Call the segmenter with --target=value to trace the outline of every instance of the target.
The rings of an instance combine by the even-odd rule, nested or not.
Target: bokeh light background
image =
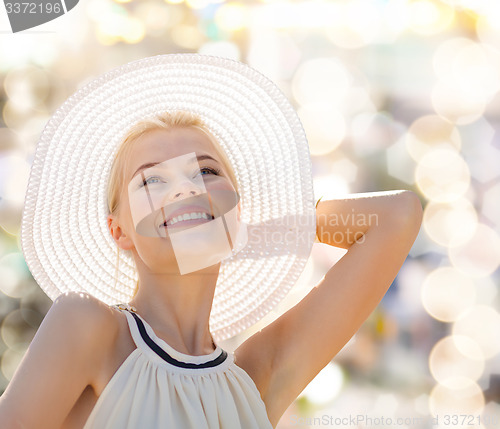
[[[0,393],[5,389],[51,303],[31,277],[20,250],[19,229],[26,185],[37,140],[44,126],[59,105],[89,79],[126,62],[152,55],[180,52],[196,52],[222,56],[246,62],[274,80],[296,107],[309,139],[317,198],[340,197],[348,193],[410,188],[420,196],[424,210],[423,227],[405,263],[382,302],[347,345],[308,386],[283,416],[277,428],[317,427],[312,418],[360,416],[406,419],[399,427],[431,427],[430,417],[447,414],[474,415],[454,427],[500,427],[500,299],[498,294],[500,255],[500,2],[496,0],[304,0],[288,1],[144,0],[138,1],[83,0],[67,15],[23,33],[11,34],[6,15],[2,13],[0,40]],[[244,333],[221,344],[229,350],[297,303],[346,251],[317,243],[304,273],[286,300],[263,320]],[[355,427],[384,427],[368,421]]]

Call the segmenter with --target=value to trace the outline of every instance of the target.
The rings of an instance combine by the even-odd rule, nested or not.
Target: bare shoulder
[[[68,316],[72,311],[76,315],[92,315],[98,317],[103,317],[107,314],[111,315],[112,311],[109,306],[93,296],[85,292],[70,291],[62,294],[57,297],[49,311],[50,312],[55,311],[55,309],[59,309],[61,311],[67,311]]]
[[[6,427],[36,427],[40,429],[60,427],[84,391],[100,379],[109,359],[106,345],[113,342],[118,332],[118,324],[114,311],[105,304],[87,294],[70,292],[59,296],[48,311],[17,370],[0,400],[0,420],[6,422]]]
[[[108,365],[107,361],[111,356],[110,351],[115,345],[120,333],[120,322],[117,310],[114,310],[106,304],[89,294],[82,292],[67,292],[56,299],[43,321],[53,327],[55,336],[63,338],[75,337],[80,347],[74,348],[74,353],[83,353],[93,360],[89,384],[94,388],[101,383],[102,373]]]
[[[70,330],[71,333],[78,334],[79,338],[90,340],[85,344],[99,344],[117,335],[119,327],[119,323],[115,311],[107,305],[93,296],[83,292],[68,292],[59,296],[54,302],[46,316],[49,319],[53,319],[58,329],[63,330]]]

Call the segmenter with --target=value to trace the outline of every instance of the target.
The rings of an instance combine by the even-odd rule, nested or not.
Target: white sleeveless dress
[[[225,351],[217,345],[215,350],[208,355],[192,356],[178,352],[157,336],[149,324],[126,304],[112,306],[125,312],[132,337],[137,347],[120,366],[102,392],[86,422],[84,429],[267,429],[274,428],[269,421],[265,405],[255,384],[249,375],[234,362],[234,355]]]

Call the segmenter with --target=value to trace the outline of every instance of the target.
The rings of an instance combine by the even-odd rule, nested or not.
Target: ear
[[[125,232],[120,225],[116,216],[109,214],[107,217],[107,224],[111,235],[116,243],[121,249],[125,250],[129,250],[134,247],[132,240],[128,236]]]

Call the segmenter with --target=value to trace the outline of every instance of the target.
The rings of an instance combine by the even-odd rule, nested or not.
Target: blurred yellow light
[[[406,131],[405,125],[394,120],[390,113],[384,112],[372,112],[368,111],[357,115],[352,119],[350,129],[351,143],[357,154],[361,155],[366,154],[373,153],[380,150],[387,149],[387,166],[389,174],[401,180],[405,181],[410,177],[402,177],[413,175],[413,163],[408,155],[401,137]],[[411,170],[402,175],[401,172],[411,164]],[[414,181],[412,177],[410,182]]]
[[[369,43],[363,39],[363,35],[358,33],[353,29],[349,27],[345,24],[330,27],[325,30],[327,36],[331,41],[333,43],[339,47],[345,49],[356,49],[364,46]]]
[[[421,34],[428,35],[438,33],[447,28],[452,22],[454,18],[454,9],[447,5],[434,0],[418,0],[409,4],[410,27],[416,32]]]
[[[317,1],[291,2],[288,3],[290,20],[287,27],[298,28],[308,28],[313,29],[330,28],[335,26],[342,21],[341,11],[342,5],[335,2],[331,2],[322,0]]]
[[[439,45],[433,59],[434,69],[439,79],[433,90],[432,97],[433,106],[437,113],[453,123],[464,124],[472,122],[483,114],[487,102],[500,90],[500,53],[492,46],[476,43],[469,39],[461,37],[447,40]]]
[[[0,142],[2,142],[2,149],[0,149],[0,157],[5,156],[8,151],[12,148],[20,145],[18,133],[11,129],[7,127],[0,127]],[[3,182],[2,173],[0,169],[0,186]],[[0,240],[0,250],[1,246],[2,240]]]
[[[357,174],[358,170],[358,166],[354,163],[347,157],[343,157],[337,160],[336,160],[331,163],[331,170],[332,174],[337,174],[346,179],[350,183],[355,181]]]
[[[211,2],[211,0],[185,0],[186,5],[193,9],[202,9],[209,5]]]
[[[4,30],[0,44],[0,72],[6,73],[17,68],[23,68],[30,64],[36,64],[49,70],[55,60],[59,57],[61,49],[58,36],[61,33],[53,32],[56,34],[46,34],[43,36],[33,36],[28,33],[19,33],[11,34],[10,26],[8,26],[6,16],[3,25]],[[65,41],[66,48],[71,42]],[[73,38],[78,39],[78,35],[75,34]],[[32,32],[36,30],[29,30]]]
[[[323,195],[323,199],[336,198],[341,195],[345,195],[349,194],[350,190],[349,185],[345,177],[337,174],[328,174],[330,175],[315,177],[314,180],[314,194],[319,196]]]
[[[479,38],[483,43],[487,43],[493,46],[500,46],[500,2],[492,0],[485,2],[483,10],[480,17],[476,22],[476,31]]]
[[[0,283],[0,291],[5,295],[14,298],[20,298],[22,297],[17,295],[18,290],[17,287],[21,278],[14,268],[0,262],[0,277],[2,280]]]
[[[430,200],[438,202],[450,202],[456,200],[466,193],[470,183],[470,173],[467,164],[459,154],[454,150],[447,148],[435,148],[420,159],[415,172],[416,182],[422,193]]]
[[[202,45],[198,51],[198,53],[208,55],[213,55],[233,59],[239,62],[241,54],[239,47],[236,43],[231,42],[227,41],[214,41],[210,42],[207,42]]]
[[[366,44],[374,40],[381,30],[380,25],[381,25],[380,6],[375,4],[371,1],[361,0],[355,0],[344,4],[344,11],[343,18],[345,18],[347,25],[350,28],[360,35],[362,40]]]
[[[105,27],[107,23],[109,28],[103,28],[103,32],[107,32],[109,34],[115,34],[119,31],[116,30],[121,26],[128,15],[129,14],[126,7],[120,4],[109,1],[103,1],[95,0],[90,3],[88,9],[88,17]]]
[[[171,4],[179,4],[184,2],[184,0],[164,0],[166,3]]]
[[[458,51],[459,52],[464,48],[474,44],[473,40],[463,37],[457,37],[448,39],[438,45],[433,57],[433,69],[440,80],[448,80],[452,78],[453,64]]]
[[[15,130],[23,126],[26,117],[30,111],[28,110],[18,110],[19,106],[17,106],[8,99],[3,106],[2,115],[3,121],[8,128]]]
[[[343,48],[354,49],[368,44],[374,41],[378,37],[382,30],[381,26],[382,18],[379,6],[370,1],[360,0],[355,0],[337,5],[336,18],[330,25],[326,26],[325,31],[327,35],[334,44]]]
[[[500,206],[498,203],[500,200],[500,182],[498,182],[493,186],[489,187],[483,194],[483,200],[481,213],[486,217],[492,222],[494,223],[496,227],[500,226]]]
[[[429,415],[429,398],[428,394],[424,393],[422,393],[414,399],[414,407],[417,412],[421,415]]]
[[[122,35],[123,40],[127,43],[131,44],[140,42],[144,38],[145,34],[145,29],[143,23],[138,19],[132,17],[128,19],[128,24],[125,31]]]
[[[368,93],[367,89],[361,86],[351,86],[345,96],[345,104],[341,105],[342,111],[349,116],[353,116],[360,112],[367,113],[376,112],[376,109]]]
[[[450,82],[441,80],[433,87],[431,98],[433,107],[437,114],[449,121],[461,125],[467,124],[473,122],[482,116],[485,110],[487,100],[479,94],[475,94],[471,95],[468,91],[465,91]]]
[[[350,89],[352,78],[350,74],[345,67],[340,61],[333,58],[317,58],[303,62],[294,75],[292,82],[292,89],[295,99],[301,104],[317,102],[325,102],[339,106]]]
[[[1,322],[0,331],[3,342],[11,349],[22,352],[28,347],[35,333],[36,329],[28,324],[24,318],[22,313],[19,309],[10,312]],[[24,311],[30,311],[29,309]]]
[[[184,48],[191,49],[196,49],[201,46],[205,39],[198,27],[191,25],[175,25],[171,30],[171,37],[174,42],[178,45]]]
[[[122,6],[114,5],[114,8],[104,9],[102,15],[97,15],[95,19],[98,21],[97,30],[97,37],[100,43],[106,45],[110,45],[119,41],[122,40],[128,43],[136,43],[143,39],[145,33],[144,26],[139,19],[128,15],[128,13]]]
[[[301,397],[305,396],[308,400],[317,405],[323,405],[329,403],[337,397],[341,390],[344,380],[342,369],[336,364],[330,361],[306,387],[299,396]]]
[[[117,3],[129,3],[133,0],[113,0]]]
[[[412,158],[408,155],[403,138],[399,138],[396,142],[389,146],[385,152],[386,156],[386,161],[387,173],[391,176],[410,185],[415,183],[415,173],[416,164]],[[372,153],[385,147],[383,145],[389,143],[391,138],[396,137],[397,134],[391,133],[391,128],[382,126],[382,128],[371,126],[367,131],[365,130],[361,138],[357,135],[359,131],[355,131],[355,122],[353,121],[351,125],[351,137],[350,141],[354,144],[356,153],[361,154],[365,152]]]
[[[330,152],[340,145],[345,136],[346,129],[345,120],[342,114],[338,111],[336,107],[326,103],[311,103],[304,105],[298,109],[298,113],[308,138],[311,155],[319,156]]]
[[[450,322],[454,321],[468,308],[474,305],[476,295],[474,285],[472,281],[457,270],[451,267],[440,267],[428,274],[424,281],[421,291],[422,304],[427,312],[436,319],[443,322]]]
[[[385,4],[383,20],[383,27],[386,32],[386,40],[387,38],[387,30],[390,30],[390,34],[396,37],[408,27],[410,19],[409,3],[405,1],[395,0],[387,0]],[[396,40],[394,38],[387,39],[390,41]]]
[[[225,30],[231,31],[235,31],[240,30],[244,28],[248,25],[250,17],[250,11],[249,7],[239,3],[231,2],[232,3],[227,3],[220,6],[217,11],[214,18],[216,24],[220,27]]]
[[[453,415],[477,415],[481,413],[484,408],[485,402],[484,395],[481,389],[477,383],[465,377],[455,377],[448,380],[446,385],[441,384],[437,384],[432,390],[429,397],[429,407],[430,411],[433,416],[439,416],[439,427],[444,427],[445,414],[450,416],[450,420],[449,424],[454,428],[470,428],[470,421],[461,419],[452,425],[452,421]]]
[[[500,266],[500,238],[496,231],[484,224],[478,223],[473,235],[467,241],[455,246],[452,240],[448,253],[451,263],[458,269],[468,275],[475,277],[486,277],[495,271]]]
[[[162,35],[171,27],[175,8],[170,8],[164,4],[159,2],[146,2],[141,4],[138,4],[135,10],[135,16],[142,21],[143,26],[147,34],[154,37],[157,37]]]
[[[12,349],[8,349],[2,352],[0,365],[3,376],[9,381],[12,379],[24,356],[26,350],[18,351]]]
[[[464,387],[466,387],[469,380],[477,381],[483,373],[485,365],[482,353],[477,343],[468,337],[455,335],[443,338],[434,345],[429,356],[429,368],[432,375],[440,384],[450,388],[455,388],[458,382],[466,380]],[[463,355],[460,349],[469,349],[469,355]],[[459,379],[460,376],[465,377],[465,379]],[[475,355],[474,359],[469,356]]]
[[[478,278],[480,279],[475,278],[474,281],[476,288],[476,293],[477,295],[476,302],[486,305],[494,305],[498,293],[497,291],[497,287],[494,280],[491,275],[487,277]]]
[[[412,17],[411,25],[413,28],[417,27],[416,30],[425,30],[433,25],[439,18],[439,12],[437,6],[434,2],[426,0],[418,0],[410,3],[411,18]]]
[[[0,154],[0,196],[4,199],[6,203],[19,207],[23,206],[25,193],[29,178],[30,170],[30,166],[20,152],[15,151]]]
[[[119,38],[115,36],[109,34],[105,32],[102,32],[100,28],[98,27],[97,26],[96,37],[97,39],[100,44],[105,46],[109,46],[114,44],[118,42]]]
[[[462,47],[456,54],[452,66],[453,79],[456,87],[460,88],[461,92],[473,96],[477,96],[489,100],[500,88],[500,53],[488,45],[472,43]]]
[[[33,66],[26,66],[21,68],[12,70],[5,75],[4,82],[4,87],[11,103],[12,108],[19,112],[26,112],[31,110],[38,106],[40,102],[46,99],[49,92],[49,82],[46,71]]]
[[[460,199],[447,203],[442,203],[431,201],[427,204],[424,210],[423,222],[423,226],[427,234],[432,240],[441,245],[449,247],[461,245],[472,237],[476,229],[478,221],[477,213],[471,202],[465,198]]]
[[[480,13],[484,13],[488,4],[492,3],[496,3],[496,0],[440,0],[458,9],[466,9]]]
[[[453,335],[459,335],[469,337],[477,343],[485,359],[489,359],[500,353],[500,343],[499,339],[500,325],[500,314],[490,306],[486,305],[477,305],[468,309],[454,322],[452,330]],[[457,342],[456,346],[460,349],[461,353],[475,360],[476,354],[469,348]]]
[[[405,142],[408,151],[414,160],[418,161],[426,154],[437,146],[447,144],[458,151],[461,147],[461,140],[459,132],[455,126],[449,122],[436,115],[426,115],[415,120],[409,127]]]
[[[254,10],[255,15],[253,21],[260,27],[276,29],[286,29],[293,28],[299,25],[298,18],[297,7],[293,4],[282,1],[278,1],[276,2],[270,3],[260,6]]]
[[[259,31],[252,31],[251,41],[246,50],[246,61],[276,83],[286,94],[290,94],[291,77],[301,62],[302,52],[289,33],[267,28],[263,28],[259,26]],[[276,59],[270,62],[270,58]]]

